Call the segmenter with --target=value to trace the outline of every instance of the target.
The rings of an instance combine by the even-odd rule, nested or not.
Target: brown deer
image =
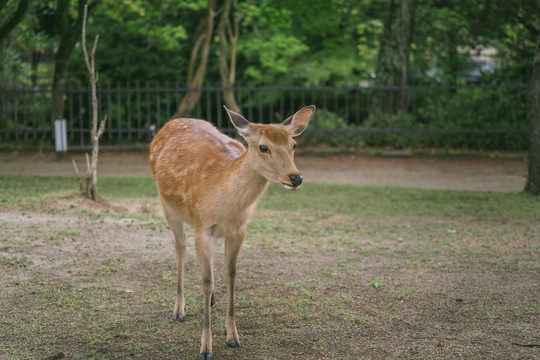
[[[172,319],[183,322],[185,306],[183,288],[184,260],[186,247],[183,223],[190,223],[193,227],[197,257],[202,277],[202,288],[204,296],[204,312],[200,354],[200,359],[208,360],[212,358],[211,316],[210,309],[214,302],[213,252],[212,245],[215,238],[224,236],[225,276],[227,284],[227,313],[225,326],[228,346],[235,348],[241,346],[235,320],[234,291],[238,255],[246,234],[247,223],[255,208],[258,200],[267,187],[269,181],[281,184],[285,189],[294,190],[302,184],[302,177],[294,162],[295,142],[292,138],[303,132],[315,110],[315,106],[306,106],[279,124],[259,124],[251,123],[239,114],[225,108],[232,123],[239,133],[247,141],[247,149],[239,142],[223,134],[207,121],[182,118],[169,121],[156,135],[150,146],[150,161],[165,216],[174,235],[178,273],[177,296]]]

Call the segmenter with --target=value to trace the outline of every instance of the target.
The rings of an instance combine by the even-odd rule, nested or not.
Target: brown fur
[[[293,188],[289,175],[300,175],[294,164],[294,140],[290,137],[299,135],[306,127],[315,109],[312,105],[302,109],[283,123],[267,125],[250,123],[240,115],[226,109],[232,122],[248,143],[248,150],[239,142],[221,133],[211,123],[194,119],[176,119],[168,122],[159,132],[150,145],[150,162],[166,218],[174,235],[178,272],[177,296],[173,319],[182,321],[184,317],[183,273],[186,244],[182,224],[187,223],[194,225],[195,245],[203,282],[204,304],[203,332],[201,342],[201,358],[210,358],[212,350],[210,307],[214,297],[213,263],[212,241],[217,237],[225,237],[225,254],[228,307],[226,321],[227,344],[232,347],[240,346],[234,315],[234,286],[238,256],[245,234],[247,222],[255,209],[256,203],[267,187],[269,181],[280,183],[287,188]],[[268,153],[258,150],[261,145],[268,147]]]

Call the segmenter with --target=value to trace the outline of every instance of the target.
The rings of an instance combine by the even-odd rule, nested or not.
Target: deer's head
[[[294,155],[296,144],[293,137],[300,135],[306,128],[315,110],[315,106],[311,105],[303,108],[279,124],[258,124],[252,123],[247,120],[241,115],[228,109],[225,107],[232,123],[235,127],[240,135],[245,139],[248,145],[248,158],[252,166],[258,173],[269,181],[280,184],[285,188],[291,190],[297,189],[302,183],[302,177],[295,165],[294,160]]]

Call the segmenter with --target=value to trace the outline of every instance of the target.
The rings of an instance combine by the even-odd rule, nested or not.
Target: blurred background
[[[218,1],[88,0],[87,44],[91,48],[95,36],[99,34],[95,60],[98,73],[99,118],[107,117],[107,127],[100,142],[109,146],[147,146],[155,131],[173,116],[189,116],[209,120],[225,131],[232,131],[222,108],[223,104],[244,114],[251,122],[279,122],[304,105],[315,104],[318,110],[303,141],[305,145],[345,148],[385,147],[395,149],[430,148],[514,151],[527,151],[527,125],[525,111],[527,68],[533,59],[538,31],[538,2],[514,0],[408,0]],[[91,105],[89,79],[80,45],[84,0],[1,0],[0,7],[0,146],[5,149],[54,149],[54,119],[66,119],[69,149],[90,148]]]

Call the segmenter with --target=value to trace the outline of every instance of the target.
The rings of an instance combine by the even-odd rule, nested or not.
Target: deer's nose
[[[300,175],[295,174],[291,174],[290,176],[289,174],[289,178],[293,187],[297,187],[301,185],[302,183],[303,177]]]

